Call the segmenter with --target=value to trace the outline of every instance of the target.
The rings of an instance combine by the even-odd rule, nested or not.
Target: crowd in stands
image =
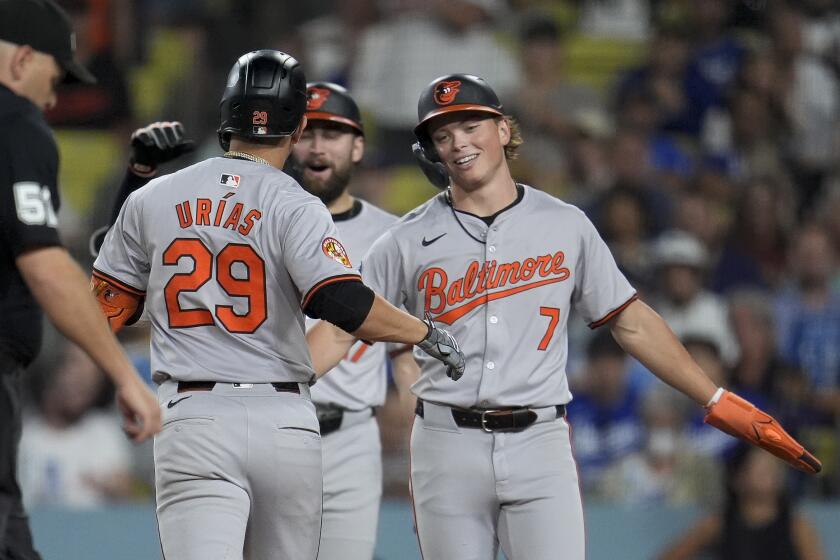
[[[826,500],[840,497],[840,14],[840,4],[829,0],[772,1],[686,0],[317,0],[279,3],[254,0],[58,0],[76,17],[80,45],[100,83],[62,92],[53,120],[62,150],[63,236],[85,265],[87,233],[103,223],[124,165],[130,130],[151,120],[180,120],[203,146],[196,157],[219,155],[215,131],[223,74],[239,54],[263,46],[289,51],[303,62],[309,80],[332,80],[346,85],[363,108],[369,154],[354,177],[353,192],[394,212],[403,213],[436,193],[412,163],[410,149],[419,91],[435,77],[454,71],[484,76],[522,127],[523,143],[513,177],[581,207],[596,225],[639,294],[669,322],[706,373],[771,413],[823,461],[824,474],[807,479],[791,469],[780,470],[791,496]],[[702,423],[703,409],[685,401],[624,354],[605,330],[592,332],[574,315],[570,320],[569,378],[574,396],[569,415],[585,498],[632,504],[702,504],[725,498],[727,466],[740,455],[735,441]],[[148,499],[148,462],[101,425],[99,417],[110,412],[93,368],[72,346],[41,359],[32,372],[33,397],[23,439],[21,480],[29,503],[85,506],[125,499]],[[409,409],[393,397],[382,411],[386,488],[393,495],[406,495]],[[143,327],[129,331],[132,357],[149,370]],[[94,453],[109,460],[88,461]]]

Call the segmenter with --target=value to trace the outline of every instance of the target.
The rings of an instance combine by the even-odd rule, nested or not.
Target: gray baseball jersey
[[[157,382],[167,379],[238,382],[310,381],[313,373],[304,335],[303,306],[319,287],[338,279],[359,277],[338,239],[338,232],[325,206],[284,173],[268,166],[236,159],[214,158],[153,181],[130,196],[104,242],[94,267],[96,273],[135,292],[154,294],[146,300],[146,310],[152,325],[152,372]]]
[[[490,226],[480,217],[453,210],[442,193],[405,217],[379,239],[364,260],[363,275],[377,292],[420,317],[426,310],[456,337],[467,359],[465,374],[456,384],[446,377],[443,367],[416,352],[423,373],[411,390],[423,400],[411,434],[411,485],[416,527],[423,557],[493,559],[500,545],[509,559],[550,560],[558,558],[585,559],[583,513],[576,468],[572,454],[570,428],[557,406],[571,400],[566,376],[568,316],[572,306],[594,327],[604,323],[636,298],[634,290],[619,271],[600,235],[581,211],[542,192],[523,185],[521,199],[495,216]],[[534,424],[524,429],[495,432],[458,422],[451,407],[483,409],[529,407]],[[479,426],[486,428],[484,413]]]
[[[601,325],[635,298],[635,291],[618,269],[614,259],[592,224],[580,210],[538,190],[525,186],[522,201],[498,215],[490,227],[478,216],[452,210],[442,193],[404,217],[378,240],[364,260],[363,275],[369,286],[391,302],[420,317],[426,310],[459,341],[467,360],[466,373],[458,383],[452,383],[441,364],[416,351],[423,373],[412,390],[421,399],[466,408],[473,407],[548,406],[567,403],[571,398],[565,370],[567,358],[567,322],[571,306],[593,327]]]
[[[386,344],[368,345],[360,341],[356,341],[342,361],[312,387],[312,399],[317,403],[330,403],[349,410],[359,410],[375,406],[380,406],[384,403],[386,388]],[[335,223],[351,261],[357,265],[376,239],[396,221],[396,217],[360,199],[361,210],[351,217],[335,216]]]

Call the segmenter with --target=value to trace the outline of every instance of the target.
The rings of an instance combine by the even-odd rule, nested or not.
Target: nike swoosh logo
[[[430,240],[426,240],[425,235],[421,242],[424,247],[430,245],[438,240],[447,234],[448,233],[444,233]]]
[[[170,400],[168,404],[167,403],[167,408],[171,409],[172,408],[176,405],[182,401],[191,397],[193,395],[189,395],[176,400]]]

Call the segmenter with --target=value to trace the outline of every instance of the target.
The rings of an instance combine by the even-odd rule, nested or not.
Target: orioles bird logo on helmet
[[[306,111],[318,111],[327,100],[331,94],[330,90],[323,88],[313,87],[308,89],[307,94],[307,104]]]
[[[453,81],[444,81],[440,82],[435,86],[434,97],[435,102],[439,105],[446,105],[452,103],[460,90],[461,82],[457,80]]]

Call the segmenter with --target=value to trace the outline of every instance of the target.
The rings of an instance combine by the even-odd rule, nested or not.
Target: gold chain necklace
[[[251,162],[263,164],[267,165],[271,165],[268,161],[260,157],[249,154],[244,152],[236,151],[227,151],[222,157],[229,158],[239,158],[251,161]]]

